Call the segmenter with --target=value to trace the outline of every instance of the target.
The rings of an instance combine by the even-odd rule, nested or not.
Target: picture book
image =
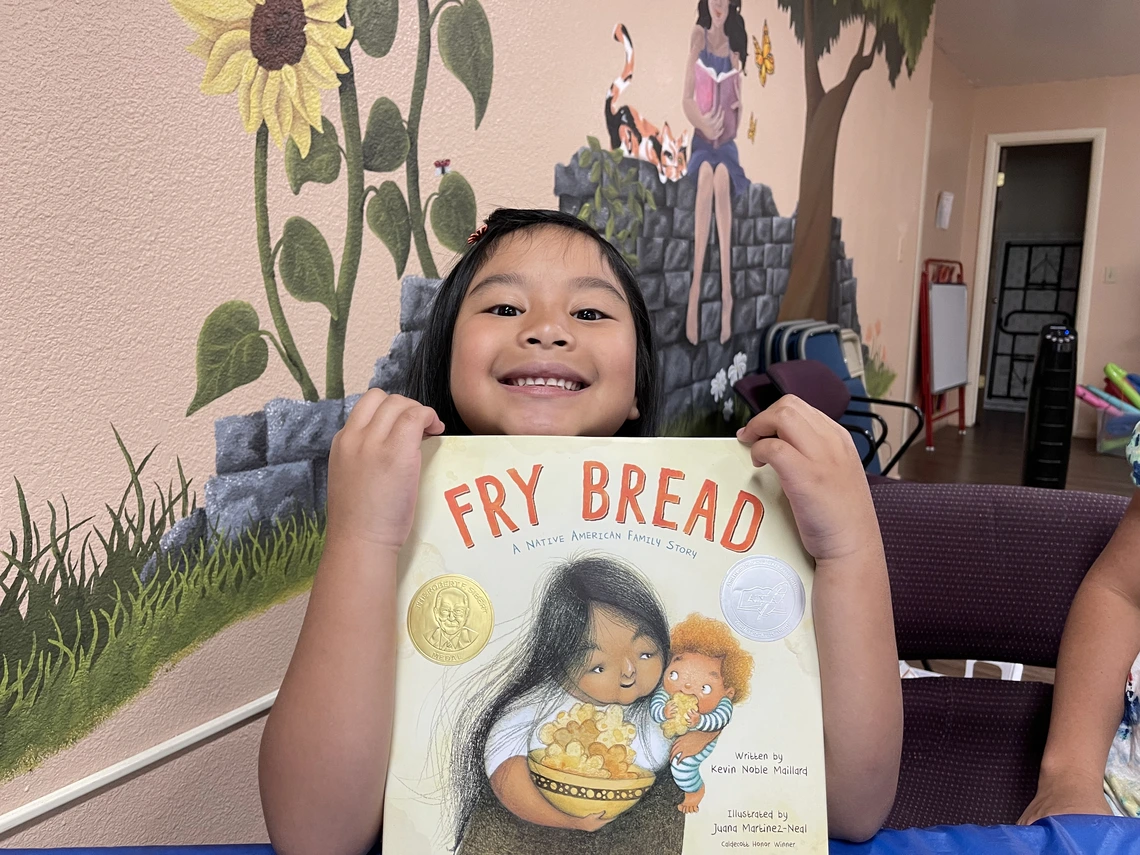
[[[719,139],[712,141],[721,145],[735,138],[739,121],[739,110],[741,74],[738,68],[719,73],[699,59],[694,64],[694,97],[699,110],[706,115],[714,111],[719,107],[723,107],[723,128]]]
[[[732,439],[624,439],[513,437],[445,437],[424,440],[420,490],[413,528],[398,565],[396,708],[382,829],[382,851],[469,855],[604,853],[706,855],[740,847],[826,854],[827,834],[821,694],[811,603],[814,563],[802,546],[787,500],[771,467],[754,468],[747,447]]]

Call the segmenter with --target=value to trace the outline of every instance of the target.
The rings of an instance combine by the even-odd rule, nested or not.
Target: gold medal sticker
[[[488,642],[493,631],[494,615],[492,603],[483,588],[470,578],[456,574],[447,574],[433,578],[418,589],[409,606],[407,620],[408,633],[417,650],[429,660],[445,665],[455,665],[467,662],[474,658]]]

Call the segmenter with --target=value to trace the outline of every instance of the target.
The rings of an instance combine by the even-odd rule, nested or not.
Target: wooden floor
[[[925,482],[1020,484],[1023,456],[1023,414],[985,411],[978,407],[979,421],[960,436],[953,424],[935,430],[935,451],[927,452],[920,437],[897,465],[898,476],[906,480]],[[1097,454],[1094,439],[1073,438],[1066,489],[1131,495],[1132,489],[1128,465],[1124,458]]]

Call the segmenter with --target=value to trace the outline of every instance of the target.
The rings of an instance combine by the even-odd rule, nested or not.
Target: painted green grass
[[[72,523],[65,499],[62,514],[49,502],[50,520],[45,533],[32,519],[21,487],[17,484],[22,531],[9,533],[10,549],[0,554],[7,563],[0,575],[0,781],[21,774],[60,749],[77,741],[149,684],[158,669],[176,661],[228,625],[305,590],[313,578],[323,545],[324,521],[312,517],[294,518],[254,532],[232,543],[212,537],[183,558],[161,561],[144,584],[138,574],[171,524],[194,509],[194,498],[179,463],[179,486],[159,487],[148,505],[140,479],[154,448],[137,466],[115,432],[131,477],[117,508],[108,505],[105,526],[92,526],[79,544],[76,536],[91,520]]]

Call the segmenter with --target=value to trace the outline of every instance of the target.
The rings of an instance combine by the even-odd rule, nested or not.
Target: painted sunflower
[[[176,11],[200,36],[188,49],[207,62],[201,92],[214,95],[238,92],[239,110],[247,132],[254,132],[264,120],[273,141],[282,148],[286,138],[293,137],[303,157],[309,154],[311,128],[322,128],[320,89],[338,89],[340,82],[337,75],[349,72],[338,52],[349,45],[354,31],[337,23],[345,16],[347,0],[169,0]]]

